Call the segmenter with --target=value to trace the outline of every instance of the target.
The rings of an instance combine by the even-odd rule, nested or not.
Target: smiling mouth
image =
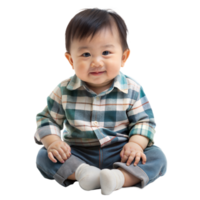
[[[103,72],[90,72],[93,73],[97,73],[95,74],[101,73]]]
[[[95,75],[100,75],[104,73],[106,71],[101,71],[103,72],[90,72],[90,74]]]

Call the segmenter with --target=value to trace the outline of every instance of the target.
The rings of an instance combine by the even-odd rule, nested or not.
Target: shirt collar
[[[128,84],[125,76],[122,72],[118,72],[120,73],[114,78],[114,81],[111,87],[113,87],[108,90],[112,89],[111,90],[115,87],[119,89],[122,92],[127,94],[128,92]],[[85,86],[84,82],[76,76],[76,74],[73,76],[72,76],[70,80],[68,86],[67,84],[67,89],[71,90],[75,90],[81,87],[81,86]]]

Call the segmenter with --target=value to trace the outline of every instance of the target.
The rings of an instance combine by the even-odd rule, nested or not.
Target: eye
[[[83,53],[82,56],[85,57],[89,57],[90,55],[90,53]]]
[[[111,52],[109,51],[105,51],[102,53],[106,53],[104,55],[106,54],[107,55]]]

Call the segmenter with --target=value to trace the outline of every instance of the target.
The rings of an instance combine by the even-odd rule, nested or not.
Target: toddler
[[[47,99],[47,105],[41,113],[37,114],[37,130],[34,137],[37,144],[41,144],[45,145],[38,151],[36,162],[38,169],[45,178],[55,180],[61,185],[66,187],[78,181],[81,188],[85,190],[92,190],[101,188],[101,193],[107,195],[123,187],[129,187],[133,186],[143,188],[161,176],[165,174],[167,165],[166,158],[160,148],[154,145],[155,122],[153,113],[148,100],[141,85],[132,78],[120,72],[120,68],[124,66],[129,56],[130,52],[127,42],[127,28],[123,19],[115,12],[110,10],[92,9],[85,9],[74,16],[68,24],[65,35],[66,47],[66,51],[65,56],[75,72],[73,76],[61,82],[52,92]],[[66,127],[61,141],[61,132],[64,123]]]

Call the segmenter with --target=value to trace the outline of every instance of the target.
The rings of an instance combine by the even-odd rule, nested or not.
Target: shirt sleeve
[[[135,100],[133,100],[133,103],[131,107],[128,111],[127,113],[129,121],[129,138],[133,135],[141,135],[146,136],[149,140],[148,146],[152,146],[154,143],[155,126],[156,126],[153,113],[149,102],[144,92],[142,87],[140,85],[139,91],[137,95]]]
[[[37,124],[37,128],[36,132],[34,136],[35,142],[38,144],[42,144],[41,140],[44,136],[52,134],[59,135],[57,136],[61,137],[61,131],[63,128],[63,123],[65,119],[66,119],[64,110],[62,104],[62,99],[61,88],[59,84],[47,98],[47,105],[42,112],[38,113],[36,117]]]

